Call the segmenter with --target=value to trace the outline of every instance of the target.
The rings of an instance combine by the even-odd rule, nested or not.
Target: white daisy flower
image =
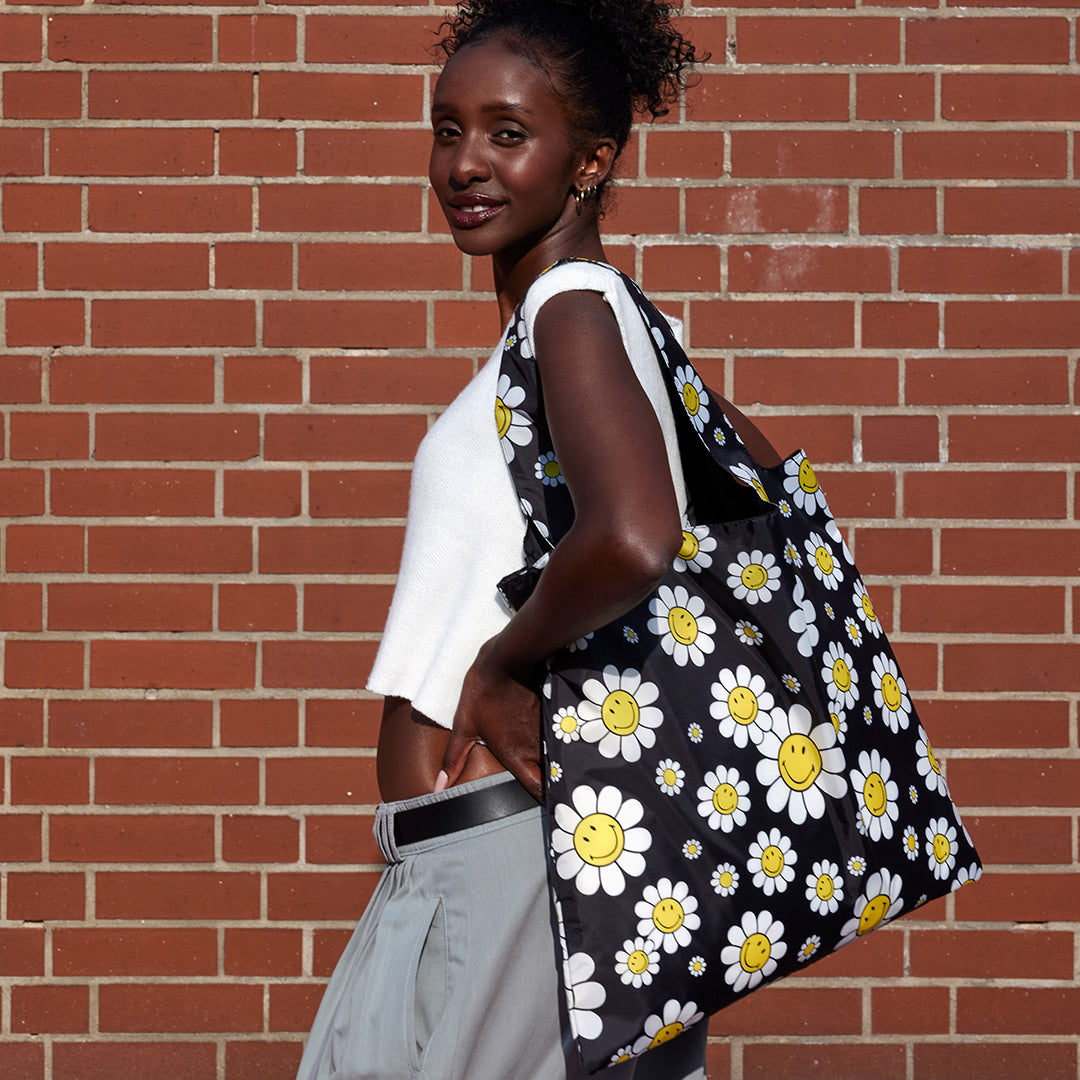
[[[713,438],[719,446],[725,445],[726,439],[726,435],[721,427],[718,426],[713,429]]]
[[[736,825],[741,828],[746,823],[746,814],[751,804],[749,797],[749,783],[741,779],[737,769],[719,766],[705,774],[704,783],[697,792],[699,814],[706,819],[710,829],[720,829],[726,833],[731,833]]]
[[[820,949],[821,945],[821,938],[817,935],[810,935],[803,943],[800,948],[796,958],[799,963],[805,963],[814,957]]]
[[[792,674],[786,673],[781,676],[781,680],[787,689],[793,693],[798,693],[801,689],[801,682]]]
[[[853,558],[842,533],[835,521],[830,516],[825,523],[825,529],[827,534],[835,543],[839,548],[844,558],[849,565],[853,566],[854,562]]]
[[[964,886],[972,884],[981,878],[983,871],[977,862],[973,862],[967,867],[962,867],[958,870],[955,878],[951,884],[950,891],[956,891]]]
[[[649,602],[649,609],[653,616],[648,623],[648,630],[661,637],[661,647],[680,666],[685,666],[688,661],[698,667],[704,666],[705,656],[713,652],[714,644],[711,634],[715,633],[716,625],[711,617],[704,615],[706,601],[700,596],[691,594],[681,585],[674,588],[662,584],[656,597]]]
[[[634,1054],[639,1055],[674,1038],[686,1028],[698,1023],[705,1014],[698,1010],[697,1004],[692,1001],[683,1005],[674,999],[669,999],[665,1004],[661,1013],[648,1016],[644,1025],[644,1034],[634,1042]]]
[[[860,821],[868,836],[874,841],[891,838],[893,834],[893,824],[898,818],[898,808],[896,802],[899,793],[897,785],[891,778],[891,766],[888,760],[882,757],[877,749],[859,752],[858,767],[852,770],[850,779],[859,809]]]
[[[774,827],[767,832],[759,832],[757,838],[749,846],[750,857],[747,861],[747,871],[753,874],[753,884],[768,896],[785,891],[789,883],[795,879],[794,865],[797,861],[797,853],[792,849],[790,839],[782,835],[779,829]]]
[[[910,785],[908,791],[909,799],[914,806],[918,801],[918,791],[915,785]]]
[[[640,937],[624,940],[622,949],[615,951],[615,970],[623,984],[639,988],[644,985],[650,985],[653,977],[659,970],[660,953],[651,939]]]
[[[563,770],[560,764],[552,761],[549,766],[549,778],[550,782],[557,782],[561,780],[563,775]]]
[[[565,484],[565,479],[561,471],[561,467],[553,451],[540,456],[534,467],[536,478],[541,480],[543,485],[553,487]]]
[[[685,773],[679,762],[672,759],[662,759],[657,766],[655,776],[656,782],[662,791],[669,796],[677,795],[683,788],[685,777]]]
[[[760,499],[765,502],[769,501],[768,496],[762,483],[756,471],[748,465],[738,464],[731,468],[732,474],[750,486],[754,488]]]
[[[571,803],[557,802],[553,808],[554,827],[551,834],[551,846],[556,858],[556,870],[562,880],[575,879],[575,887],[585,895],[592,895],[601,889],[609,896],[620,895],[625,887],[625,876],[639,877],[647,866],[642,853],[652,845],[651,832],[638,824],[643,816],[643,807],[637,799],[627,798],[614,786],[605,786],[598,793],[586,785],[579,785],[571,794]]]
[[[798,636],[797,649],[802,656],[810,657],[819,639],[819,631],[815,624],[816,612],[813,604],[806,596],[802,579],[796,578],[792,594],[792,598],[795,604],[795,610],[789,615],[788,622],[789,629]]]
[[[873,711],[869,706],[865,706],[863,710],[863,717],[866,724],[870,726],[873,722]]]
[[[928,894],[922,893],[916,902],[915,907],[916,909],[924,905],[928,900]]]
[[[699,977],[704,974],[707,967],[706,961],[700,956],[693,956],[689,962],[688,969],[691,975],[695,977]]]
[[[682,847],[682,852],[685,857],[690,860],[695,860],[699,858],[703,849],[700,841],[692,838],[685,841]]]
[[[702,741],[703,735],[703,728],[695,722],[690,724],[688,727],[687,732],[688,737],[693,743],[698,744]]]
[[[791,539],[786,539],[783,551],[783,556],[785,563],[794,567],[799,568],[803,565],[803,559],[795,543]]]
[[[736,622],[735,630],[736,635],[741,643],[745,645],[753,645],[760,646],[764,640],[764,636],[757,626],[745,620],[740,620]]]
[[[958,849],[956,828],[943,816],[931,820],[925,831],[926,840],[924,850],[928,857],[928,865],[936,878],[943,880],[950,875],[954,867]]]
[[[725,980],[737,993],[747,989],[753,989],[777,971],[777,961],[787,953],[787,945],[782,939],[785,926],[766,911],[762,911],[756,914],[749,912],[744,913],[739,923],[729,928],[727,936],[729,944],[723,947],[720,954],[721,963],[728,965],[725,974]]]
[[[556,737],[564,743],[570,743],[580,738],[580,721],[576,711],[572,706],[556,710],[552,720],[552,728]]]
[[[829,718],[836,732],[838,742],[843,743],[848,731],[848,726],[846,717],[846,713],[842,710],[834,707],[833,711],[830,711]]]
[[[918,773],[922,777],[927,788],[931,793],[948,797],[948,788],[939,763],[929,742],[926,732],[920,725],[917,736],[916,747],[917,756],[916,767]]]
[[[816,725],[810,712],[799,703],[786,710],[778,707],[771,712],[772,728],[763,737],[759,747],[762,758],[755,769],[758,782],[769,787],[765,802],[774,814],[786,809],[793,824],[801,825],[808,817],[818,819],[825,814],[825,795],[839,799],[847,793],[847,783],[843,775],[845,767],[844,752],[838,747],[836,730],[830,720]]]
[[[686,525],[683,530],[683,542],[673,562],[673,568],[679,572],[688,570],[696,574],[712,565],[712,552],[717,548],[717,539],[711,535],[707,526],[694,526]]]
[[[637,644],[640,639],[638,633],[633,628],[628,625],[623,627],[622,632],[625,640],[631,644]]]
[[[739,874],[735,866],[729,863],[722,863],[717,866],[711,877],[711,884],[715,892],[720,895],[726,897],[733,895],[739,884]]]
[[[808,514],[813,514],[819,508],[827,511],[827,505],[813,469],[805,455],[800,452],[792,458],[784,462],[786,476],[783,482],[784,488],[791,496],[796,506]]]
[[[568,647],[568,651],[573,652],[582,651],[586,649],[590,640],[594,637],[594,632],[590,632],[571,643]]]
[[[516,447],[526,445],[532,440],[533,430],[526,413],[518,411],[518,407],[524,402],[526,394],[523,388],[513,385],[509,376],[501,372],[498,382],[495,409],[495,420],[505,462],[509,465],[514,459]]]
[[[527,330],[527,324],[524,318],[519,319],[515,328],[515,334],[508,338],[508,347],[513,347],[509,345],[510,340],[514,340],[519,345],[519,349],[522,356],[527,359],[532,358],[533,354],[530,341]]]
[[[818,533],[812,532],[808,540],[804,541],[804,548],[809,557],[809,564],[814,574],[827,589],[837,590],[844,577],[843,569],[839,561],[835,559],[832,546]],[[835,617],[830,613],[830,618]]]
[[[852,617],[848,616],[844,620],[844,627],[849,639],[854,646],[861,646],[863,639],[863,633],[858,623]]]
[[[865,871],[867,867],[865,859],[861,856],[851,856],[846,864],[849,871],[856,876],[861,876]]]
[[[681,365],[675,368],[675,381],[681,395],[687,413],[698,432],[702,432],[710,416],[708,406],[709,398],[701,379],[693,368],[687,365]]]
[[[728,565],[727,586],[731,588],[736,599],[743,600],[748,604],[753,605],[759,602],[765,603],[771,601],[773,593],[780,589],[780,570],[773,555],[755,549],[749,552],[739,552],[735,560]]]
[[[832,914],[838,910],[839,904],[844,898],[843,879],[839,874],[839,866],[827,859],[813,863],[811,874],[807,875],[805,882],[807,887],[805,895],[813,912],[823,915]]]
[[[868,878],[862,894],[856,899],[853,918],[846,921],[841,930],[842,935],[836,947],[845,945],[896,917],[904,905],[900,895],[903,883],[899,875],[886,869],[873,872]]]
[[[621,1047],[612,1056],[610,1060],[610,1064],[618,1064],[632,1059],[633,1055],[633,1045]]]
[[[737,747],[744,748],[750,740],[756,745],[771,726],[769,711],[774,705],[772,694],[767,691],[765,680],[761,675],[753,674],[747,665],[739,665],[734,672],[726,668],[720,671],[717,682],[711,684],[711,693],[714,699],[710,707],[710,715],[719,721],[719,732],[723,737],[732,739]]]
[[[830,620],[835,620],[835,612],[833,607],[831,603],[825,602],[824,609],[827,615]]]
[[[874,700],[881,713],[882,718],[891,731],[895,734],[908,727],[912,705],[907,693],[906,684],[895,663],[890,657],[882,653],[874,657],[873,664],[872,682],[875,690]]]
[[[781,514],[785,518],[790,518],[792,513],[792,508],[790,503],[785,499],[781,499],[778,504],[778,508]]]
[[[643,681],[639,672],[631,667],[620,673],[614,665],[606,665],[602,673],[603,681],[588,678],[582,688],[586,698],[578,704],[581,737],[587,742],[598,744],[599,753],[606,758],[620,757],[629,762],[639,761],[642,748],[651,748],[655,742],[654,730],[664,721],[662,711],[653,704],[659,697],[658,686],[648,681]]]
[[[596,969],[592,958],[583,951],[570,956],[564,963],[564,977],[571,1030],[576,1038],[592,1040],[601,1036],[604,1023],[595,1011],[606,1002],[606,992],[601,983],[590,980]]]
[[[847,708],[854,708],[859,697],[858,680],[858,673],[854,668],[852,657],[841,644],[834,642],[829,644],[822,658],[821,676],[831,701],[837,706]]]
[[[643,891],[643,899],[635,904],[635,913],[638,917],[637,931],[638,935],[647,935],[652,942],[669,954],[690,943],[693,931],[700,927],[700,918],[697,914],[698,903],[695,897],[689,895],[689,886],[684,882],[673,882],[667,877],[660,879],[655,886],[649,885]]]
[[[866,628],[867,632],[875,638],[881,637],[882,628],[868,593],[860,578],[853,585],[853,596],[856,613]]]
[[[905,854],[910,861],[915,861],[919,853],[919,843],[917,833],[914,827],[909,824],[904,831],[902,839],[902,843]]]

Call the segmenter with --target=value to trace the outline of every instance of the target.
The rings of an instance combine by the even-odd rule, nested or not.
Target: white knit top
[[[484,366],[438,419],[421,442],[413,467],[404,547],[396,588],[376,660],[367,684],[369,691],[410,700],[414,709],[442,727],[451,727],[463,680],[480,646],[504,627],[512,615],[495,588],[499,579],[523,566],[522,547],[524,521],[500,444],[494,414],[504,336]],[[680,511],[684,514],[686,501],[676,433],[668,396],[650,337],[622,278],[610,267],[593,263],[565,263],[537,279],[529,289],[522,309],[530,341],[536,316],[545,301],[564,291],[593,291],[602,293],[616,316],[627,353],[661,423]],[[681,322],[670,319],[676,335],[681,337]]]

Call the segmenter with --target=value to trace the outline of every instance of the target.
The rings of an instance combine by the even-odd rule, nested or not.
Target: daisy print
[[[882,719],[894,734],[907,729],[912,706],[908,696],[906,684],[893,659],[882,653],[874,657],[871,679],[874,687],[874,702],[881,712]]]
[[[888,760],[882,757],[877,749],[859,752],[858,766],[851,771],[851,785],[856,797],[862,825],[871,840],[890,839],[893,835],[893,824],[898,818],[897,798],[899,793],[897,784],[891,779],[891,766]]]
[[[657,766],[655,776],[656,782],[662,792],[670,796],[675,796],[682,790],[685,778],[685,773],[679,762],[672,759],[662,759]]]
[[[768,787],[766,802],[773,814],[786,810],[793,824],[800,825],[809,818],[820,819],[825,813],[825,795],[839,799],[847,793],[847,783],[844,777],[845,761],[843,750],[838,747],[836,731],[831,722],[815,723],[812,715],[803,705],[795,704],[788,711],[778,707],[771,712],[772,726],[758,746],[762,757],[755,768],[758,782]]]
[[[801,683],[793,674],[787,673],[781,676],[781,680],[786,688],[792,693],[798,693],[801,689]]]
[[[549,765],[549,782],[557,782],[561,780],[563,775],[563,770],[560,764],[552,761]]]
[[[647,935],[652,942],[669,954],[690,943],[693,931],[700,927],[700,918],[697,914],[698,901],[689,894],[689,886],[684,882],[673,883],[669,878],[661,878],[655,886],[649,885],[643,891],[643,899],[635,904],[635,913],[639,919],[637,929],[638,935]]]
[[[688,571],[698,573],[712,565],[711,553],[716,550],[717,542],[706,526],[692,526],[686,525],[683,529],[683,542],[674,560],[673,567],[678,572]]]
[[[908,795],[910,800],[913,805],[917,804],[918,800],[918,790],[915,785],[910,785],[908,791]]]
[[[653,977],[659,970],[660,954],[651,940],[641,937],[625,940],[622,948],[615,953],[615,970],[623,984],[639,988],[644,985],[650,985]]]
[[[858,672],[854,669],[852,657],[841,644],[833,642],[829,645],[822,657],[821,676],[832,703],[839,707],[850,708],[855,706],[859,696],[858,685]]]
[[[848,731],[848,726],[846,717],[846,713],[842,710],[834,707],[830,712],[829,717],[836,733],[838,742],[843,743]]]
[[[819,631],[815,624],[816,612],[813,604],[806,596],[802,579],[796,578],[792,594],[792,598],[795,604],[795,610],[789,615],[788,622],[789,629],[797,636],[797,649],[802,656],[810,657],[819,639]]]
[[[977,862],[973,862],[967,867],[961,867],[957,872],[956,878],[952,881],[950,891],[956,891],[965,886],[972,884],[981,878],[982,874],[982,869]]]
[[[644,872],[646,864],[643,854],[652,844],[651,832],[638,824],[643,816],[643,807],[637,799],[627,798],[614,786],[605,786],[598,793],[586,785],[580,785],[571,793],[570,802],[555,803],[553,814],[555,826],[552,830],[551,844],[556,860],[556,870],[562,880],[573,879],[579,892],[591,896],[601,889],[609,896],[618,896],[625,890],[625,876],[638,877]]]
[[[800,948],[796,958],[799,963],[804,963],[810,960],[819,952],[821,945],[821,938],[817,935],[810,935],[803,943]]]
[[[790,518],[792,513],[792,508],[790,503],[785,499],[781,499],[777,505],[781,515],[785,518]]]
[[[533,436],[533,431],[527,415],[517,409],[525,400],[525,390],[513,385],[509,376],[503,372],[498,380],[495,410],[495,419],[504,459],[508,465],[513,461],[517,447],[528,445]]]
[[[545,486],[556,487],[560,485],[565,485],[565,479],[562,473],[561,468],[553,451],[541,455],[535,464],[535,475]]]
[[[739,881],[739,874],[735,866],[729,863],[722,863],[717,866],[711,877],[711,885],[716,893],[724,897],[730,897],[737,889]]]
[[[806,513],[812,515],[819,509],[827,509],[826,502],[811,464],[806,456],[800,452],[784,462],[785,476],[783,483],[784,489],[790,494],[795,505]]]
[[[809,564],[814,574],[827,589],[837,590],[844,577],[843,570],[840,564],[835,558],[832,546],[818,533],[813,532],[804,543],[804,548],[809,557]]]
[[[772,694],[767,691],[765,680],[761,675],[753,674],[747,665],[739,665],[734,671],[726,668],[720,671],[718,679],[710,688],[714,700],[710,706],[710,715],[719,722],[720,736],[731,739],[738,748],[745,748],[750,741],[756,745],[771,726],[769,711],[774,705]]]
[[[753,487],[761,500],[765,502],[769,501],[768,496],[762,483],[756,471],[748,465],[738,464],[731,468],[732,474],[749,486]]]
[[[831,861],[823,860],[813,864],[811,874],[806,877],[806,897],[813,912],[822,915],[834,914],[838,909],[840,903],[844,898],[843,879],[839,874],[839,867]]]
[[[749,552],[740,552],[735,560],[728,565],[728,573],[727,584],[737,600],[742,600],[751,605],[769,602],[780,587],[780,570],[773,555],[756,549]]]
[[[926,732],[920,725],[918,732],[916,744],[916,770],[923,779],[928,790],[932,793],[948,797],[948,788],[939,763],[929,742]]]
[[[695,977],[699,977],[703,975],[708,965],[702,956],[693,956],[689,962],[688,969],[691,975]]]
[[[856,876],[860,876],[865,873],[867,867],[866,860],[861,856],[851,856],[846,864],[849,871]]]
[[[648,630],[660,637],[663,650],[681,667],[689,662],[698,667],[704,666],[705,656],[713,652],[714,644],[711,634],[715,633],[716,625],[712,618],[704,615],[705,603],[702,597],[690,594],[682,585],[674,587],[661,586],[656,597],[649,602],[649,609],[653,616],[648,622]]]
[[[556,711],[552,719],[552,728],[556,738],[565,743],[570,743],[576,741],[580,738],[580,721],[576,710],[572,707],[566,707]]]
[[[912,825],[907,825],[904,831],[902,839],[902,843],[905,854],[910,861],[915,861],[919,853],[919,842],[917,833],[915,829]]]
[[[629,762],[639,761],[642,749],[650,749],[655,743],[654,729],[663,722],[663,713],[654,704],[660,694],[655,684],[644,680],[636,669],[628,668],[621,672],[613,665],[606,665],[602,674],[602,680],[588,679],[582,687],[586,699],[579,703],[577,710],[580,723],[580,735],[585,742],[596,743],[601,756],[608,758],[620,757]]]
[[[752,645],[761,646],[764,640],[764,636],[759,627],[745,620],[738,620],[735,626],[735,633],[740,642],[745,645]]]
[[[601,983],[591,980],[595,967],[592,957],[583,952],[577,952],[564,962],[564,982],[567,997],[569,1020],[573,1034],[580,1039],[594,1040],[602,1034],[603,1022],[596,1011],[606,1002],[606,992]]]
[[[637,1056],[674,1038],[684,1030],[700,1021],[704,1015],[693,1001],[683,1004],[674,999],[669,999],[665,1004],[661,1013],[648,1016],[644,1025],[644,1034],[634,1042],[634,1054]]]
[[[685,857],[690,860],[695,860],[699,858],[703,849],[700,841],[692,838],[687,840],[682,847],[682,852]]]
[[[721,427],[718,426],[713,429],[713,437],[718,446],[724,446],[726,442],[726,435]]]
[[[803,564],[803,559],[795,543],[789,539],[786,539],[783,551],[783,558],[785,563],[799,569]]]
[[[708,395],[700,378],[695,370],[690,366],[679,365],[675,370],[675,381],[680,393],[687,413],[698,432],[703,432],[710,415],[708,407],[709,400]]]
[[[861,580],[857,578],[853,587],[853,597],[856,613],[863,624],[868,634],[875,638],[881,637],[882,631],[881,625],[867,591]]]
[[[929,868],[937,879],[943,880],[949,877],[955,865],[956,855],[958,850],[956,829],[945,817],[932,819],[925,831],[925,853],[928,857]]]
[[[868,878],[863,891],[856,900],[853,917],[845,922],[837,948],[863,936],[897,916],[903,907],[903,901],[900,895],[903,883],[899,875],[886,869],[873,872]]]
[[[702,726],[695,722],[689,725],[687,731],[688,737],[693,744],[700,744],[704,734]]]
[[[753,884],[768,896],[785,891],[789,883],[795,879],[794,865],[797,861],[797,854],[792,848],[790,840],[775,827],[767,832],[759,832],[757,839],[750,844],[746,870],[753,875]]]
[[[749,797],[749,783],[741,778],[737,769],[719,766],[705,774],[704,784],[697,789],[698,813],[706,819],[710,829],[731,833],[736,825],[741,828],[746,822],[746,816],[751,804]]]
[[[783,939],[784,926],[767,911],[757,913],[749,912],[744,913],[739,923],[729,928],[727,936],[728,943],[720,952],[720,962],[726,965],[725,980],[736,993],[749,989],[753,989],[777,971],[777,961],[787,954],[787,946]]]
[[[637,644],[640,640],[637,632],[633,628],[628,625],[624,626],[622,631],[624,639],[631,644]]]
[[[863,641],[863,633],[859,624],[852,617],[848,616],[844,618],[844,628],[849,640],[851,644],[857,647],[861,645]]]

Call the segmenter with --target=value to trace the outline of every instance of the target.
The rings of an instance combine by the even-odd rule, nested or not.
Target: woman
[[[521,565],[522,518],[493,421],[502,346],[425,437],[415,462],[405,547],[397,589],[369,688],[386,696],[378,753],[379,807],[375,831],[389,866],[329,985],[300,1069],[300,1078],[467,1078],[471,1080],[560,1080],[579,1076],[560,989],[547,894],[541,796],[538,696],[545,657],[631,609],[650,593],[680,547],[685,499],[673,421],[652,345],[620,279],[605,262],[598,225],[600,207],[636,109],[659,115],[677,94],[694,51],[670,25],[667,5],[646,0],[464,0],[442,45],[448,57],[432,98],[431,182],[458,248],[473,257],[491,257],[502,325],[506,327],[519,303],[543,381],[546,416],[575,509],[574,525],[553,551],[534,592],[514,616],[499,600],[495,583]],[[610,1070],[611,1080],[703,1078],[706,1027],[702,1024],[669,1044]],[[777,458],[746,421],[740,432],[767,461]],[[536,282],[546,268],[566,257],[592,261],[562,265]]]

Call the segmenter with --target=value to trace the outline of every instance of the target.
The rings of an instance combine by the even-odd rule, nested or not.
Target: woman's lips
[[[474,228],[489,221],[500,213],[505,204],[478,203],[474,204],[448,207],[448,215],[451,225],[460,228]]]

